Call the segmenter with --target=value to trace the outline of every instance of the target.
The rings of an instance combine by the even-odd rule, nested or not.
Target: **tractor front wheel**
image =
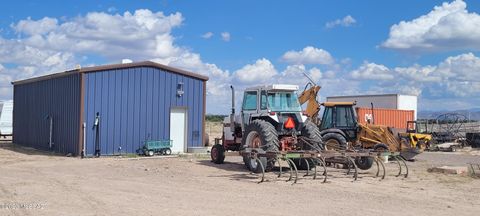
[[[276,130],[274,126],[270,123],[263,120],[255,120],[246,126],[244,135],[242,141],[242,148],[251,148],[259,153],[263,153],[269,151],[279,151],[279,144],[278,135]],[[244,163],[249,170],[255,173],[262,173],[262,167],[263,165],[264,171],[268,171],[272,169],[274,165],[275,161],[273,160],[269,160],[265,157],[260,157],[258,158],[262,164],[262,166],[259,165],[257,160],[254,159],[247,156],[243,156]]]
[[[216,144],[212,147],[210,154],[211,152],[211,156],[212,162],[214,162],[216,164],[222,164],[224,162],[225,156],[225,150],[223,146],[224,145]]]

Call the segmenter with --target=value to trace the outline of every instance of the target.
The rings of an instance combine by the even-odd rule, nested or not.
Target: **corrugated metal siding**
[[[407,125],[407,121],[413,121],[414,117],[414,110],[406,110],[386,109],[374,108],[373,112],[374,123],[377,125],[382,125],[395,128],[402,129],[406,129]],[[357,107],[356,109],[358,120],[358,122],[363,123],[367,123],[367,116],[371,116],[372,112],[371,108],[365,108]]]
[[[95,147],[95,132],[92,128],[94,123],[96,111],[100,113],[100,135],[101,155],[119,154],[121,149],[121,153],[133,153],[142,146],[142,142],[148,139],[159,140],[170,139],[170,108],[175,107],[186,107],[188,111],[187,116],[188,124],[187,147],[202,147],[203,134],[202,130],[203,124],[203,81],[187,76],[173,73],[150,67],[134,68],[85,73],[85,98],[84,106],[87,137],[86,142],[86,155],[93,155]],[[184,82],[184,93],[183,97],[177,97],[176,91],[178,82]]]
[[[13,141],[14,143],[39,149],[49,150],[49,122],[46,118],[47,114],[53,116],[53,135],[54,151],[62,153],[73,153],[78,156],[78,145],[79,117],[80,80],[80,75],[76,73],[68,76],[24,84],[19,84],[14,86],[14,101],[13,124]]]

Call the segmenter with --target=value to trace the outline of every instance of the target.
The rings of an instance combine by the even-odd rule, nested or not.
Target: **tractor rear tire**
[[[272,152],[279,151],[279,144],[278,135],[276,130],[274,126],[270,123],[266,121],[257,119],[253,121],[245,127],[245,131],[244,135],[242,139],[242,148],[254,148],[260,153],[268,151]],[[262,168],[255,159],[250,158],[247,156],[243,156],[243,159],[246,166],[251,172],[258,173],[262,173]],[[262,164],[264,171],[269,171],[273,168],[275,161],[273,160],[269,160],[265,157],[259,157],[259,159]]]
[[[324,134],[322,138],[325,146],[325,149],[330,150],[346,150],[347,148],[347,141],[345,137],[340,134],[336,133],[326,133],[328,134]]]
[[[310,121],[306,121],[301,131],[302,135],[308,139],[309,143],[303,143],[303,150],[323,150],[324,148],[324,144],[322,140],[322,137],[318,128],[314,123]],[[303,170],[311,169],[312,168],[316,165],[314,161],[311,159],[295,159],[293,160],[298,169]],[[308,164],[307,166],[307,162],[308,160]]]
[[[216,144],[212,147],[210,154],[211,152],[211,156],[212,162],[214,162],[216,164],[222,164],[224,162],[225,156],[225,150],[223,146],[224,145]]]

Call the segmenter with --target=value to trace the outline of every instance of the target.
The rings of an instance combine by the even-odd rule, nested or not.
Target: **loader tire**
[[[379,144],[377,144],[373,147],[374,151],[383,152],[387,152],[389,151],[389,147],[385,144],[381,143]]]
[[[327,133],[322,137],[325,147],[325,149],[330,150],[346,150],[347,148],[347,141],[345,137],[340,134],[336,133]]]
[[[225,150],[223,146],[224,145],[216,144],[212,147],[210,154],[211,152],[211,156],[212,162],[214,162],[216,164],[222,164],[224,162],[225,156]]]
[[[245,127],[245,131],[244,135],[242,139],[242,148],[253,148],[260,153],[271,151],[279,151],[279,144],[278,135],[276,130],[274,126],[270,123],[263,120],[257,120],[259,119],[253,121]],[[261,173],[262,169],[257,160],[247,157],[249,156],[242,156],[246,167],[251,171],[255,173]],[[269,171],[273,168],[275,161],[273,160],[269,160],[265,157],[259,157],[259,159],[262,164],[264,171]]]
[[[322,137],[318,128],[314,123],[310,121],[306,121],[302,129],[301,134],[308,139],[308,143],[303,143],[303,150],[319,150],[319,151],[324,149],[324,144],[322,140]],[[298,169],[303,170],[310,169],[314,167],[316,165],[314,161],[310,159],[293,159],[294,162]],[[308,166],[307,164],[308,161]]]

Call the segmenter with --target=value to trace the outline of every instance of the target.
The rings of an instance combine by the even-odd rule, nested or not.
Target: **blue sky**
[[[303,72],[309,73],[322,87],[321,96],[374,93],[391,93],[414,94],[419,96],[420,110],[450,110],[480,107],[480,60],[477,56],[480,48],[480,2],[474,1],[352,1],[294,1],[164,1],[54,1],[18,1],[11,3],[4,3],[0,9],[0,99],[11,99],[10,81],[69,69],[80,63],[82,66],[117,63],[126,57],[135,61],[152,60],[204,74],[210,76],[207,110],[211,113],[228,113],[228,84],[234,84],[240,90],[248,86],[278,82],[284,82],[302,85],[306,83]]]

